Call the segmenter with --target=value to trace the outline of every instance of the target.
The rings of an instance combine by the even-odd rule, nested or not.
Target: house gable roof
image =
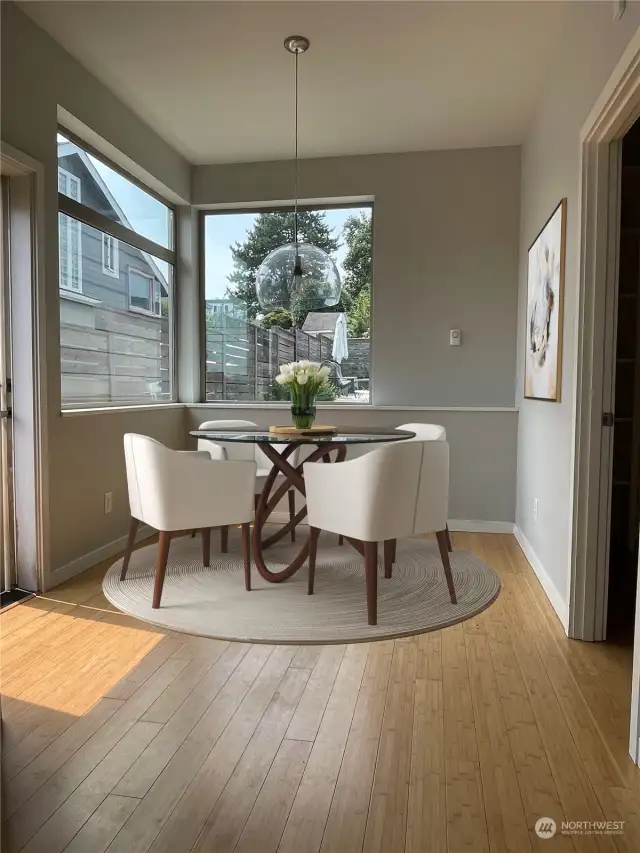
[[[104,196],[116,215],[116,221],[133,231],[136,231],[120,206],[86,152],[72,143],[68,142],[58,142],[58,157],[68,157],[74,155],[78,156],[92,179]],[[153,257],[139,248],[139,250],[168,295],[168,284],[164,275],[158,267]]]
[[[334,334],[337,321],[342,312],[309,312],[306,317],[302,327],[302,332],[309,332]]]

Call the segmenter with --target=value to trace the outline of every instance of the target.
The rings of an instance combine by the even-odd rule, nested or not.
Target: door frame
[[[574,435],[572,453],[572,516],[568,635],[573,638],[592,641],[605,639],[608,577],[608,557],[612,467],[613,430],[602,426],[602,412],[612,411],[615,377],[615,353],[619,232],[621,139],[640,115],[640,34],[639,30],[633,37],[581,131],[580,242],[580,273],[576,322],[576,397],[574,403]]]
[[[4,142],[0,142],[0,172],[9,179],[9,251],[11,322],[12,402],[12,428],[14,480],[15,554],[17,586],[28,591],[41,591],[44,585],[45,567],[49,565],[49,542],[47,440],[47,388],[45,338],[45,291],[43,227],[44,217],[44,169],[41,163]]]

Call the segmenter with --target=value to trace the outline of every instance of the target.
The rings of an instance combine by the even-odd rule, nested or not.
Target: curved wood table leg
[[[332,451],[337,450],[336,462],[343,461],[346,455],[346,447],[341,444],[327,444],[319,446],[311,455],[295,468],[287,460],[299,446],[308,442],[291,443],[281,454],[268,443],[260,443],[260,448],[273,464],[272,469],[267,477],[258,502],[252,534],[253,555],[258,572],[267,581],[277,583],[285,581],[301,568],[309,554],[309,540],[305,541],[300,550],[288,566],[277,572],[272,571],[267,567],[264,557],[265,550],[292,532],[295,528],[307,515],[306,506],[301,509],[284,525],[278,531],[263,539],[263,529],[274,510],[290,489],[294,488],[305,496],[303,465],[308,462],[314,462],[325,457],[330,461],[329,455]],[[272,492],[278,474],[283,474],[284,482]]]

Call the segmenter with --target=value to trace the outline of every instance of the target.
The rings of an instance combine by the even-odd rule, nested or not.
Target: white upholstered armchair
[[[266,479],[273,466],[271,462],[255,443],[230,442],[216,441],[200,438],[198,442],[198,449],[209,453],[213,459],[226,460],[254,460],[257,466],[255,484],[254,509],[257,509],[258,501]],[[199,430],[223,431],[227,429],[257,428],[257,423],[241,420],[217,420],[201,423]],[[295,489],[291,488],[287,493],[290,522],[295,516]],[[288,461],[294,468],[298,463],[298,451],[295,451]],[[278,452],[282,452],[288,445],[272,445]],[[295,525],[293,525],[290,533],[291,541],[295,541]],[[282,482],[283,476],[279,474],[276,482],[277,486]]]
[[[159,544],[153,596],[153,609],[160,606],[163,585],[172,533],[193,529],[201,529],[203,544],[203,565],[210,566],[210,531],[212,527],[241,524],[244,556],[246,589],[250,589],[250,533],[256,466],[253,460],[231,462],[212,460],[207,452],[171,450],[152,438],[135,434],[124,434],[125,459],[131,516],[131,522],[127,548],[121,572],[121,580],[125,580],[138,526],[141,521],[159,531]]]
[[[341,534],[354,543],[364,555],[368,618],[369,624],[377,624],[377,555],[379,542],[384,542],[385,577],[391,578],[396,538],[432,532],[436,534],[451,601],[456,602],[445,532],[448,506],[449,448],[445,441],[413,441],[392,444],[349,461],[330,465],[306,463],[304,469],[310,538],[308,594],[313,594],[318,536],[321,530]]]
[[[415,439],[407,439],[410,441],[437,441],[446,442],[446,429],[442,425],[423,423],[409,423],[398,426],[397,429],[410,431],[416,434]],[[450,553],[453,550],[450,532],[447,524],[445,528],[447,546]]]

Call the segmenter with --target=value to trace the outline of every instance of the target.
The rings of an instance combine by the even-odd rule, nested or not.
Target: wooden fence
[[[91,402],[120,402],[164,400],[170,397],[169,325],[167,318],[149,316],[89,302],[78,301],[61,294],[60,338],[61,344],[61,391],[63,404],[79,404]]]
[[[320,362],[331,357],[333,339],[323,335],[314,337],[298,330],[284,330],[277,327],[267,330],[227,316],[223,328],[208,327],[206,334],[206,401],[254,401],[272,398],[274,377],[283,363],[304,359]]]

